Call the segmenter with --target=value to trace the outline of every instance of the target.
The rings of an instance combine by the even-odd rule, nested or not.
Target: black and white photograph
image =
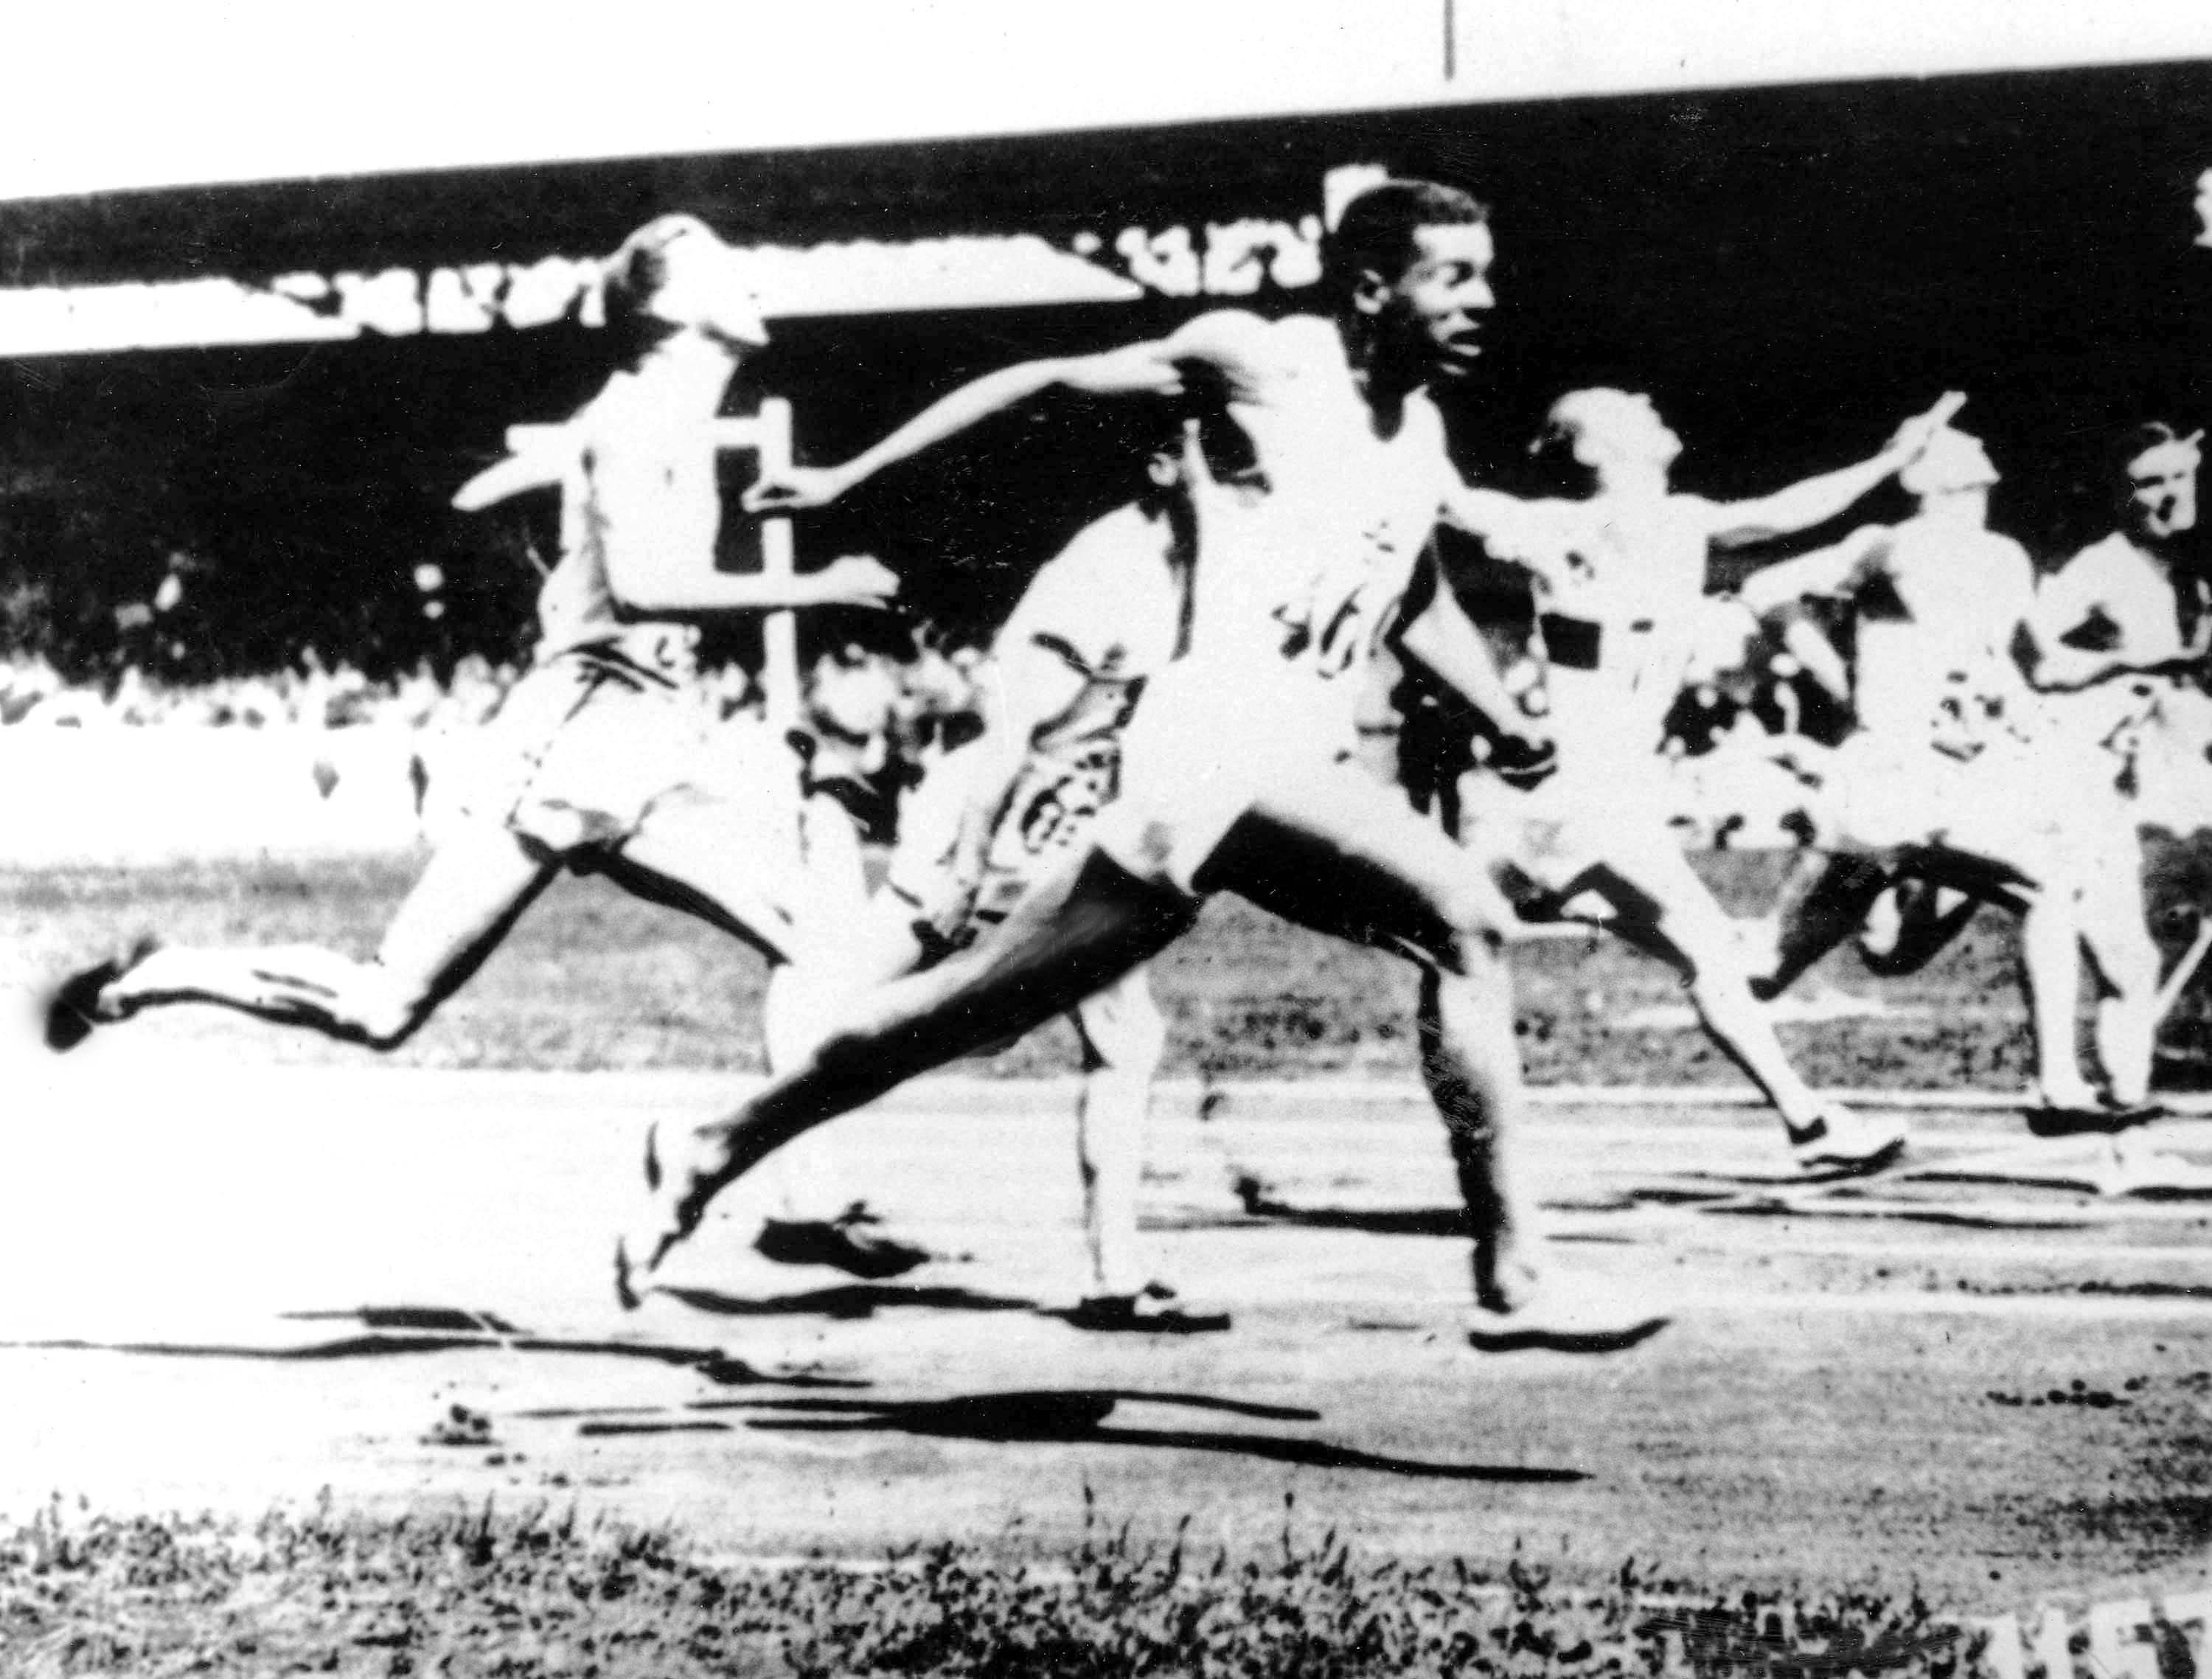
[[[1931,1679],[2203,1679],[2212,1673],[2212,13],[2188,5],[1613,0],[883,0],[597,10],[406,1],[343,15],[246,0],[167,10],[95,4],[21,31],[0,152],[0,1675],[883,1676],[1912,1675]]]

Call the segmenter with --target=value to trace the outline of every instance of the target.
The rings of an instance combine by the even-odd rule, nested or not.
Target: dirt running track
[[[1273,1542],[1292,1493],[1300,1533],[1335,1526],[1377,1553],[1501,1557],[1514,1545],[1595,1576],[1632,1555],[1723,1579],[1922,1585],[1960,1611],[2199,1579],[2212,1530],[2212,1201],[2118,1199],[2012,1181],[1979,1156],[2021,1140],[2018,1121],[1996,1113],[1919,1113],[1915,1167],[1876,1185],[1819,1192],[1765,1181],[1782,1163],[1768,1121],[1751,1109],[1552,1105],[1540,1114],[1531,1153],[1566,1263],[1672,1289],[1681,1312],[1667,1334],[1626,1356],[1474,1356],[1457,1341],[1465,1278],[1440,1138],[1412,1092],[1322,1085],[1229,1092],[1202,1122],[1188,1087],[1169,1092],[1156,1121],[1146,1220],[1162,1272],[1236,1314],[1230,1333],[1183,1337],[1088,1335],[1054,1317],[1080,1279],[1066,1086],[936,1084],[825,1133],[786,1177],[823,1201],[860,1196],[947,1259],[882,1287],[765,1263],[747,1245],[775,1186],[745,1186],[671,1278],[683,1293],[625,1319],[609,1304],[603,1232],[629,1181],[643,1121],[714,1110],[737,1086],[727,1076],[267,1070],[185,1051],[130,1059],[97,1041],[78,1059],[14,1058],[0,1133],[0,1519],[20,1519],[56,1491],[110,1509],[261,1511],[318,1496],[385,1509],[486,1497],[678,1521],[720,1554],[881,1555],[887,1546],[956,1535],[1023,1550],[1079,1526],[1087,1486],[1108,1518],[1247,1548]],[[435,1442],[457,1403],[485,1418],[489,1438]],[[2212,1161],[2212,1131],[2174,1124],[2175,1147]],[[2051,1165],[2086,1160],[2087,1145],[2055,1143]]]

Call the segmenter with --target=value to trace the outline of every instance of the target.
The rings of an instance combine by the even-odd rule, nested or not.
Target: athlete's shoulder
[[[1484,541],[1492,557],[1525,564],[1558,557],[1598,531],[1604,520],[1589,502],[1557,497],[1521,497],[1459,478],[1454,470],[1456,488],[1447,502],[1447,517],[1452,524]]]
[[[1982,526],[1950,522],[1924,516],[1910,519],[1888,530],[1883,542],[1898,563],[1920,562],[1933,566],[1953,566],[1963,557],[1977,563],[2028,562],[2027,550],[2011,537]]]
[[[1447,454],[1449,431],[1441,408],[1431,392],[1425,387],[1417,389],[1406,398],[1405,423],[1407,433],[1419,437],[1425,444],[1433,444],[1441,457]],[[1464,482],[1457,470],[1453,468],[1453,478]]]
[[[1243,309],[1217,309],[1193,317],[1163,342],[1177,358],[1201,359],[1231,366],[1296,366],[1318,356],[1341,356],[1341,338],[1334,323],[1322,315],[1298,314],[1272,319]]]
[[[1739,524],[1741,517],[1726,504],[1700,493],[1668,490],[1655,517],[1657,527],[1672,533],[1710,541]]]
[[[2062,587],[2072,591],[2131,586],[2153,575],[2156,567],[2122,532],[2116,531],[2083,548],[2059,564],[2044,581],[2045,588]]]
[[[2080,550],[2059,567],[2063,572],[2081,565],[2091,568],[2109,567],[2125,567],[2140,564],[2144,557],[2124,532],[2115,531]]]
[[[1062,599],[1075,603],[1109,597],[1114,587],[1135,588],[1142,585],[1132,563],[1164,553],[1170,534],[1165,520],[1149,517],[1141,504],[1132,502],[1114,509],[1083,527],[1037,571],[1024,599]]]
[[[1094,672],[1140,656],[1164,636],[1171,642],[1180,599],[1168,557],[1173,533],[1167,519],[1149,517],[1140,504],[1132,503],[1092,521],[1039,569],[994,639],[1000,650],[1041,645],[1080,669]]]
[[[640,378],[633,372],[623,368],[610,375],[599,390],[574,412],[566,426],[570,434],[580,438],[630,423],[641,412],[649,411],[653,405]]]
[[[1980,532],[1978,545],[1993,562],[2000,562],[2010,568],[2033,570],[2033,563],[2026,547],[2015,538],[1997,531],[1984,530]]]
[[[1170,334],[1168,342],[1199,350],[1216,347],[1243,348],[1267,343],[1280,324],[1243,308],[1227,307],[1207,310],[1188,319]]]

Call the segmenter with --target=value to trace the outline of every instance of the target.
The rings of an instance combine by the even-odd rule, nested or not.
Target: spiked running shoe
[[[156,948],[155,941],[148,938],[138,940],[125,955],[111,957],[67,976],[52,991],[44,1008],[44,1035],[48,1047],[57,1052],[67,1052],[81,1044],[97,1027],[125,1019],[125,1011],[110,1011],[100,1001],[105,989],[141,962]]]
[[[1896,1121],[1874,1121],[1833,1104],[1821,1110],[1807,1126],[1788,1128],[1791,1149],[1800,1172],[1811,1178],[1844,1178],[1870,1175],[1887,1169],[1903,1155],[1909,1138],[1904,1126]]]

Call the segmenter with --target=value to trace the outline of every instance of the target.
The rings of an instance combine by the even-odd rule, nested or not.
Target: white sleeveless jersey
[[[1436,526],[1449,467],[1442,417],[1424,392],[1409,396],[1393,434],[1380,436],[1333,324],[1302,315],[1255,331],[1245,364],[1227,368],[1226,409],[1251,440],[1261,482],[1255,486],[1194,485],[1200,520],[1189,657],[1336,678],[1363,665],[1376,647]]]
[[[690,569],[711,570],[720,525],[720,507],[714,444],[702,426],[671,418],[664,403],[647,398],[632,375],[618,374],[572,422],[580,442],[563,482],[560,558],[539,590],[540,659],[584,646],[629,637],[638,621],[623,609],[610,584],[610,557],[631,544],[661,555],[688,551]]]
[[[1653,755],[1661,748],[1665,717],[1680,688],[1692,649],[1703,599],[1713,515],[1711,504],[1699,497],[1671,495],[1638,504],[1608,497],[1528,503],[1525,534],[1516,523],[1516,538],[1530,543],[1539,630],[1547,654],[1546,688],[1553,706],[1547,721],[1559,740],[1563,763],[1583,754]]]
[[[2080,690],[2043,696],[2043,719],[2051,734],[2063,743],[2094,745],[2107,757],[2137,768],[2126,780],[2139,784],[2150,800],[2144,818],[2186,832],[2203,824],[2206,703],[2185,674],[2149,674],[2151,667],[2212,660],[2212,606],[2204,580],[2177,568],[2118,532],[2087,547],[2040,583],[2033,609],[2038,641],[2050,646],[2076,637],[2083,647],[2110,657],[2116,674]]]
[[[1123,738],[1124,790],[1093,831],[1097,844],[1132,873],[1198,897],[1205,868],[1236,823],[1272,792],[1287,792],[1314,774],[1352,773],[1366,670],[1443,508],[1449,471],[1441,418],[1424,392],[1413,392],[1380,431],[1334,325],[1310,316],[1269,324],[1246,313],[1202,317],[1182,330],[1181,366],[1202,374],[1251,444],[1255,470],[1249,482],[1222,483],[1194,470],[1189,490],[1197,523],[1188,649],[1152,678]]]
[[[537,605],[539,624],[538,657],[544,659],[616,632],[622,621],[606,577],[602,551],[592,535],[592,523],[588,505],[592,484],[580,447],[571,460],[561,484],[562,504],[558,557],[540,587]]]
[[[994,641],[1000,649],[1029,643],[1045,648],[1084,678],[1083,687],[1062,710],[1033,723],[1028,745],[1041,757],[1066,758],[1120,733],[1146,680],[1177,654],[1184,626],[1186,593],[1170,563],[1171,526],[1166,518],[1151,518],[1134,503],[1108,514],[1078,533],[1061,551],[1040,569]]]
[[[1934,732],[1936,742],[1954,751],[1973,745],[1978,732],[2024,721],[2029,695],[2010,651],[2015,630],[2033,607],[2033,565],[2018,543],[1985,529],[1915,519],[1895,528],[1876,569],[1856,592],[1856,645],[1854,703],[1862,727],[1887,734]]]
[[[2139,668],[2189,659],[2212,659],[2212,599],[2203,579],[2181,572],[2118,532],[2085,549],[2043,581],[2036,594],[2035,616],[2039,639],[2052,643],[2074,632],[2087,632],[2123,666]]]

